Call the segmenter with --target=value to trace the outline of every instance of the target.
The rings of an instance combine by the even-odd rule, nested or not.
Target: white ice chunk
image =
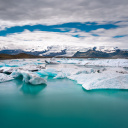
[[[9,81],[14,79],[12,76],[1,73],[0,74],[0,82],[4,82]]]
[[[89,65],[102,66],[118,67],[128,67],[128,59],[105,59],[91,60],[85,59],[87,60],[80,61],[77,63],[75,64],[82,65]]]
[[[33,76],[29,81],[29,83],[33,84],[34,85],[46,84],[46,80],[41,77],[37,76]]]
[[[45,69],[40,71],[39,74],[42,75],[52,76],[55,78],[53,79],[68,78],[72,80],[76,80],[78,82],[76,83],[82,84],[83,87],[88,90],[95,89],[104,89],[108,88],[121,89],[128,89],[128,71],[127,71],[123,68],[113,68],[110,67],[106,68],[95,69],[91,68],[65,68],[49,69]]]
[[[18,68],[21,70],[28,71],[37,71],[43,69],[45,69],[45,67],[40,65],[26,65]]]
[[[16,71],[18,72],[13,72],[11,75],[15,78],[20,77],[18,76],[22,76],[23,77],[23,81],[26,83],[29,83],[34,85],[45,84],[46,84],[46,80],[45,79],[41,77],[36,74],[26,71]]]
[[[102,73],[94,73],[90,74],[86,74],[72,75],[67,77],[70,79],[78,81],[76,82],[83,85],[82,86],[87,90],[96,89],[109,89],[107,88],[114,89],[128,89],[128,73],[123,69],[119,68],[119,71],[117,68],[112,70],[112,68],[108,68],[107,70]]]
[[[17,67],[2,67],[1,69],[0,67],[0,72],[3,73],[11,73],[16,70],[17,70]]]
[[[57,70],[55,69],[45,69],[40,71],[39,70],[38,74],[44,76],[48,76],[55,77],[57,74]]]
[[[38,65],[24,65],[26,66],[18,67],[1,67],[0,70],[1,73],[11,73],[18,70],[19,72],[19,70],[28,71],[33,71],[31,72],[36,71],[46,68],[44,66]]]
[[[36,72],[40,75],[47,76],[51,76],[55,78],[53,79],[58,78],[65,78],[69,76],[77,74],[77,75],[82,73],[87,74],[98,72],[102,72],[102,71],[106,69],[104,68],[103,68],[100,70],[98,70],[90,68],[80,69],[82,68],[60,68],[54,69],[50,68],[52,69],[48,68],[50,69],[45,69],[38,72]]]

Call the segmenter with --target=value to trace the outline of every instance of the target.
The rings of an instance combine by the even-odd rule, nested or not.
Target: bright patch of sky
[[[22,32],[25,30],[28,30],[32,32],[36,30],[42,31],[55,32],[71,32],[69,31],[73,30],[73,32],[81,31],[85,32],[89,32],[93,30],[96,30],[102,28],[106,29],[117,28],[118,26],[114,24],[104,24],[100,25],[96,23],[92,23],[88,22],[86,23],[69,23],[54,25],[31,25],[33,26],[29,25],[21,26],[16,26],[8,28],[4,28],[6,29],[0,31],[0,36],[5,36],[9,34],[17,33]]]

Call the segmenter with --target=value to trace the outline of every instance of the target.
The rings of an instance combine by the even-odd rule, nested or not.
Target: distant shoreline
[[[128,57],[124,58],[116,57],[73,57],[59,56],[36,56],[24,53],[19,53],[21,54],[14,55],[4,54],[0,54],[0,60],[13,59],[30,59],[43,58],[54,58],[52,57],[59,58],[80,58],[83,59],[81,58],[85,59],[92,58],[105,59],[128,59]]]

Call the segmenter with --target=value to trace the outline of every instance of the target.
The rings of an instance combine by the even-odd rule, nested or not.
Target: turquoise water
[[[82,86],[78,84],[74,81],[67,79],[54,79],[51,77],[44,77],[48,80],[47,85],[31,85],[23,83],[21,79],[16,79],[8,82],[0,83],[0,128],[58,128],[128,128],[128,90],[116,90],[112,89],[100,90],[92,90],[88,91],[82,88]],[[47,68],[67,68],[71,67],[72,69],[76,65],[68,64],[61,65],[48,65]],[[101,67],[87,66],[87,68],[99,68]],[[85,68],[85,66],[79,66],[79,68]],[[45,61],[41,61],[42,63]]]
[[[44,128],[80,128],[87,127],[94,128],[98,127],[105,128],[114,128],[112,127],[121,128],[128,128],[128,90],[97,90],[87,91],[83,89],[81,85],[75,84],[77,82],[66,79],[61,79],[55,80],[51,78],[48,78],[48,84],[46,85],[34,86],[25,84],[20,80],[15,80],[4,83],[0,83],[0,128],[7,128],[30,127],[35,128],[39,127]]]

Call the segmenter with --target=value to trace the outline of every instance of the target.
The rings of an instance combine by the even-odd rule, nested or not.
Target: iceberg
[[[26,71],[17,71],[15,72],[14,72],[10,75],[14,78],[17,78],[21,76],[23,77],[23,81],[26,83],[29,83],[35,85],[46,84],[47,83],[45,79],[41,77],[36,74]]]
[[[45,60],[45,63],[48,64],[61,64],[55,59],[57,58],[52,58],[49,60]]]
[[[33,84],[34,85],[45,84],[48,82],[42,77],[45,76],[53,77],[53,79],[62,79],[67,78],[73,80],[74,80],[84,88],[87,90],[96,89],[109,89],[107,88],[116,89],[128,89],[128,70],[127,70],[122,67],[128,67],[128,60],[126,59],[94,59],[96,60],[90,59],[76,59],[72,58],[74,59],[56,59],[56,62],[60,61],[60,65],[47,65],[47,67],[38,64],[37,62],[42,62],[45,60],[34,60],[32,63],[32,60],[9,60],[8,62],[6,59],[4,63],[2,61],[1,66],[3,63],[3,67],[0,68],[0,82],[3,82],[11,80],[20,77],[24,82],[25,83]],[[17,63],[18,67],[14,67],[12,66],[8,67],[7,64],[4,64],[7,61],[9,66]],[[84,66],[86,65],[93,65],[91,66]],[[11,75],[6,75],[9,74]]]
[[[65,59],[61,59],[59,62],[63,64],[70,64],[83,65],[87,65],[102,66],[107,66],[110,67],[108,66],[113,67],[128,67],[128,59],[101,59],[95,58],[81,59],[69,59],[63,58]]]
[[[39,59],[20,59],[18,60],[3,60],[1,64],[0,62],[0,67],[4,67],[2,66],[7,67],[20,67],[25,66],[28,65],[26,66],[31,65],[37,65],[44,64],[44,62],[42,61],[37,60]]]
[[[21,70],[28,71],[35,72],[33,71],[38,71],[42,69],[45,69],[45,67],[40,65],[26,65],[18,68]]]
[[[55,79],[59,79],[66,78],[77,81],[77,83],[83,85],[81,86],[87,90],[96,89],[109,89],[107,88],[114,89],[128,89],[128,71],[127,71],[123,68],[113,68],[109,67],[107,68],[102,68],[98,69],[88,68],[83,69],[77,68],[70,68],[46,69],[39,71],[41,72],[36,72],[41,75],[52,76],[54,80]]]
[[[0,72],[3,73],[10,74],[14,71],[17,70],[17,67],[2,67],[1,69],[0,67]]]
[[[59,62],[51,60],[49,61],[45,60],[45,63],[48,64],[61,64]]]
[[[79,59],[67,59],[65,58],[60,61],[60,62],[64,64],[77,64],[82,61]]]
[[[9,81],[14,79],[12,76],[1,73],[0,74],[0,83]]]
[[[3,73],[11,74],[13,72],[18,70],[29,71],[33,72],[38,71],[42,69],[45,69],[45,67],[40,65],[24,65],[26,66],[18,67],[2,67],[0,68],[0,72]]]
[[[78,75],[74,75],[68,76],[69,79],[77,81],[78,84],[82,84],[82,87],[86,89],[86,90],[97,89],[128,89],[128,71],[127,73],[124,69],[120,70],[122,69],[116,70],[118,69],[111,70],[113,69],[109,68],[107,70],[101,73],[95,72],[97,73],[89,74],[83,74],[83,73]]]
[[[57,74],[57,70],[55,69],[43,69],[45,70],[41,70],[38,72],[36,73],[39,74],[41,76],[48,76],[55,77]]]
[[[80,65],[88,65],[101,66],[114,67],[128,67],[128,59],[103,59],[91,60],[85,59],[87,60],[80,61],[77,63],[75,64]]]
[[[83,69],[79,68],[60,68],[56,69],[50,68],[49,69],[45,69],[41,70],[38,72],[36,73],[43,76],[50,76],[55,78],[53,79],[60,78],[67,78],[69,76],[74,75],[78,75],[82,73],[87,74],[95,73],[96,72],[100,73],[106,70],[107,69],[103,68],[99,70],[100,69],[86,68]]]
[[[37,85],[46,84],[47,83],[45,79],[41,77],[37,76],[33,76],[29,81],[30,84]]]

